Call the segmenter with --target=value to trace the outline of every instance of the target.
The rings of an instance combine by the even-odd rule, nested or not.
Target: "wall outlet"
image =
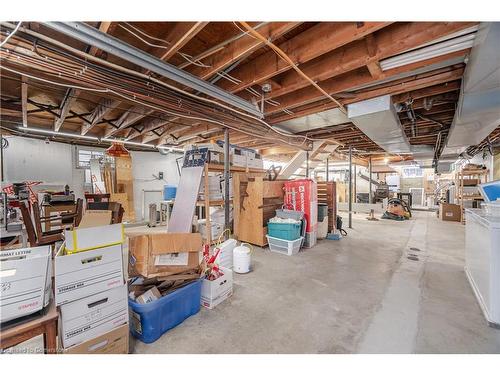
[[[163,172],[159,172],[158,175],[158,177],[161,181],[163,178]]]

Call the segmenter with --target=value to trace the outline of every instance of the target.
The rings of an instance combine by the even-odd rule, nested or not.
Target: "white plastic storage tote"
[[[271,237],[266,235],[268,241],[269,247],[272,252],[288,255],[290,256],[298,253],[300,249],[302,243],[303,237],[297,239],[292,241]]]

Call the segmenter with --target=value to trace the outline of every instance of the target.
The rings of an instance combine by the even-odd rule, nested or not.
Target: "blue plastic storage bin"
[[[201,303],[201,291],[202,279],[198,279],[190,284],[171,293],[153,302],[145,304],[141,304],[129,299],[130,316],[130,330],[133,336],[146,343],[152,343],[162,336],[164,333],[178,325],[190,316],[194,315],[199,312]]]
[[[301,223],[276,223],[268,222],[268,236],[276,238],[291,241],[298,239],[300,236]]]
[[[164,188],[163,192],[164,200],[170,200],[175,198],[176,197],[176,193],[177,187],[172,185],[165,185]]]

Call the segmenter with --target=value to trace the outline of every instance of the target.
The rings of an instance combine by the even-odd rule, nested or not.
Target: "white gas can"
[[[251,260],[251,245],[246,243],[242,243],[241,245],[234,248],[233,253],[233,271],[242,274],[250,272]]]

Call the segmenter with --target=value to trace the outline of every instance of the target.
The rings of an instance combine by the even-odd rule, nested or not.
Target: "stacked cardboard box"
[[[128,320],[127,287],[124,279],[122,254],[123,232],[122,224],[102,226],[85,228],[80,227],[71,231],[66,231],[65,242],[58,250],[55,257],[55,301],[60,310],[59,319],[59,337],[64,353],[128,353]]]
[[[209,178],[209,199],[212,200],[222,200],[223,198],[220,180],[220,174],[215,174],[217,175],[210,175]],[[200,191],[199,196],[201,200],[205,200],[205,185],[203,182],[200,187]]]

